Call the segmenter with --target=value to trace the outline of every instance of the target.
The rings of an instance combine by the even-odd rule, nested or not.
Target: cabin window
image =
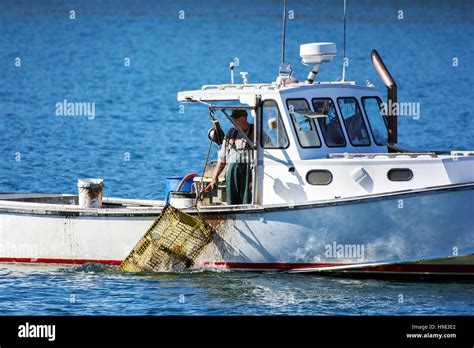
[[[263,148],[272,149],[277,149],[286,148],[289,146],[289,142],[288,138],[277,103],[272,100],[265,100],[262,105],[262,111],[261,138],[261,144]]]
[[[387,119],[385,115],[383,106],[379,98],[375,97],[363,97],[362,100],[362,104],[369,122],[369,126],[371,129],[374,140],[378,145],[386,145],[388,141],[387,136],[388,136],[387,129]]]
[[[321,142],[315,125],[310,117],[305,116],[305,112],[311,111],[308,102],[304,99],[289,99],[286,101],[291,120],[296,131],[297,137],[300,144],[303,148],[319,147],[321,146]]]
[[[333,177],[331,172],[327,170],[312,170],[307,173],[306,178],[307,182],[312,185],[329,185],[332,181]]]
[[[314,112],[322,116],[324,115],[326,117],[318,117],[317,120],[319,124],[324,139],[328,147],[334,147],[345,146],[346,143],[339,120],[337,114],[336,110],[333,103],[331,99],[318,99],[316,98],[312,100]]]
[[[345,127],[350,141],[353,146],[365,146],[370,145],[370,140],[367,129],[365,125],[364,120],[356,99],[351,97],[346,98],[338,98],[338,103],[340,111],[343,117]]]
[[[393,169],[390,169],[387,174],[388,179],[391,181],[410,181],[413,177],[413,173],[410,169],[406,168],[397,168]]]

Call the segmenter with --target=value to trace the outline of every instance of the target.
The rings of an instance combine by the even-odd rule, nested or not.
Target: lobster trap
[[[193,265],[195,260],[207,244],[209,244],[212,240],[214,232],[213,228],[199,217],[194,217],[168,205],[154,222],[141,239],[136,245],[120,266],[120,271],[133,272],[149,272],[172,271],[181,271]]]

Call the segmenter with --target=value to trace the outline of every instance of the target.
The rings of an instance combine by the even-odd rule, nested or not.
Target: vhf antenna
[[[286,0],[284,0],[283,7],[283,19],[282,40],[282,59],[281,64],[279,70],[279,76],[277,80],[281,85],[285,86],[285,84],[286,80],[290,79],[292,75],[292,68],[291,64],[286,64],[285,61],[285,48],[286,26]]]
[[[344,54],[343,61],[343,66],[342,77],[342,81],[345,81],[346,75],[346,0],[344,0],[344,26],[343,33],[344,31],[343,42],[343,56]]]
[[[284,64],[285,60],[285,45],[286,27],[286,0],[284,0],[283,13],[283,20],[282,39],[282,59],[281,64]]]

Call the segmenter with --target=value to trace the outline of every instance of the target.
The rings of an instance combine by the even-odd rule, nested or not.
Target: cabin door
[[[258,144],[257,189],[257,197],[256,202],[260,204],[267,204],[288,202],[291,193],[286,183],[286,176],[291,175],[290,170],[292,163],[286,151],[289,146],[289,138],[283,120],[279,105],[275,100],[267,99],[262,102],[259,112],[258,130],[259,130]]]

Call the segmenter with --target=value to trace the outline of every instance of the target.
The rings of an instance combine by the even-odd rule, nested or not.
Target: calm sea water
[[[186,105],[183,114],[176,100],[176,92],[229,81],[228,62],[237,57],[240,63],[239,71],[248,71],[250,82],[268,82],[275,79],[280,60],[281,5],[273,1],[71,1],[18,1],[2,0],[0,7],[0,192],[75,192],[77,177],[104,177],[106,195],[134,198],[162,198],[165,177],[201,170],[208,144],[206,134],[210,125],[205,107]],[[282,274],[201,273],[141,275],[120,274],[113,268],[90,265],[70,268],[42,266],[2,265],[0,269],[0,314],[462,314],[474,314],[474,284],[458,282],[406,282],[350,279]],[[370,49],[377,48],[399,84],[399,101],[420,103],[420,118],[406,117],[400,119],[400,142],[424,149],[473,149],[472,88],[474,81],[474,21],[471,1],[349,1],[348,13],[347,52],[350,62],[347,74],[350,79],[383,87],[370,62]],[[335,41],[341,54],[333,63],[322,67],[320,80],[334,80],[341,76],[342,36],[342,1],[289,1],[287,8],[293,11],[294,19],[288,21],[286,58],[294,65],[296,76],[303,80],[308,70],[299,64],[298,51],[300,42]],[[55,104],[64,101],[95,103],[95,117],[58,117]],[[124,66],[126,57],[131,66]],[[70,19],[72,9],[76,19]]]

